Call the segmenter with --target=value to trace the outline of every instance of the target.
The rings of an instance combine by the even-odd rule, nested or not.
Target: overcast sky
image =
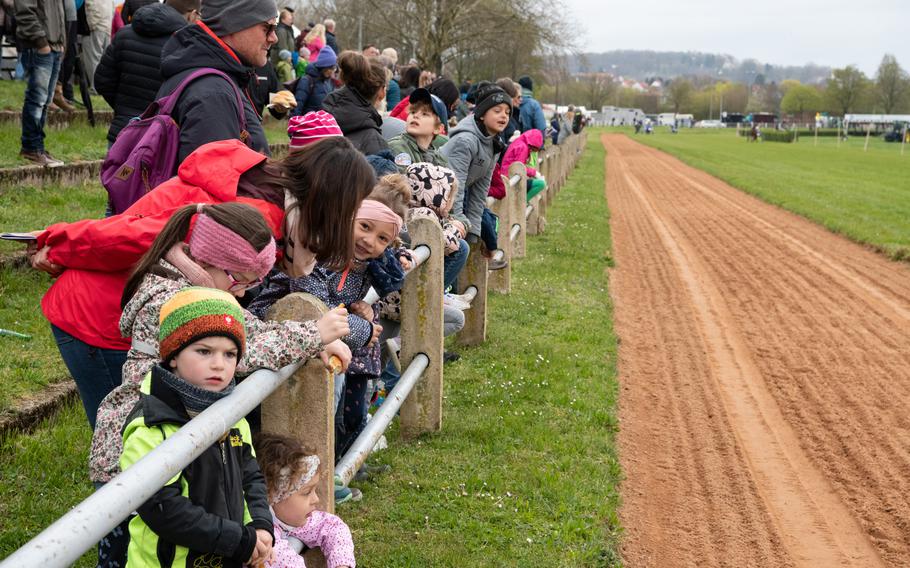
[[[739,59],[754,58],[764,63],[801,65],[809,62],[836,67],[855,64],[868,75],[873,75],[885,53],[893,53],[904,68],[910,70],[910,0],[765,0],[758,2],[707,0],[563,0],[571,13],[571,21],[580,26],[578,42],[581,51],[600,52],[618,49],[645,49],[659,51],[695,51],[730,54]]]

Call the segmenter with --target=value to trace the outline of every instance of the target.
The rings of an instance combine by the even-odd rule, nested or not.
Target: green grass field
[[[817,147],[813,138],[804,136],[796,143],[750,143],[730,130],[721,131],[681,130],[676,136],[661,128],[652,136],[636,135],[633,139],[675,155],[688,164],[712,174],[766,201],[797,213],[853,240],[870,246],[895,259],[910,259],[910,147],[902,157],[899,145],[872,138],[867,152],[863,150],[865,140],[861,137],[852,137],[838,146],[836,138],[819,137]]]
[[[474,348],[459,348],[463,359],[446,367],[443,431],[410,443],[398,442],[395,427],[389,433],[391,447],[375,458],[392,466],[392,471],[359,486],[364,492],[363,502],[342,506],[339,512],[352,528],[360,564],[367,566],[618,566],[620,529],[616,511],[620,474],[616,451],[616,349],[606,271],[610,256],[608,213],[603,197],[604,151],[594,135],[580,164],[550,210],[547,233],[529,240],[527,258],[515,262],[512,294],[491,296],[487,344]],[[5,556],[91,492],[84,473],[89,431],[77,402],[29,436],[12,436],[0,443],[0,475],[14,482],[0,484],[0,515],[6,527],[0,537],[0,557]],[[89,554],[77,566],[93,566]]]
[[[21,112],[24,99],[25,85],[24,81],[0,80],[0,110],[9,110]],[[96,95],[91,97],[93,109],[100,110],[110,110],[110,106],[104,101],[103,97]],[[84,111],[85,109],[81,105],[81,100],[80,93],[77,86],[74,93],[78,103],[77,110]]]

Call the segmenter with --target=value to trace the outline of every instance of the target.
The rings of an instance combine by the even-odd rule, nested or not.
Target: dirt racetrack
[[[605,135],[607,197],[610,209],[615,263],[610,279],[620,346],[620,448],[625,475],[621,516],[627,532],[622,552],[629,567],[722,566],[847,567],[910,566],[910,268],[882,257],[793,214],[769,205],[667,155],[637,143],[623,135]]]

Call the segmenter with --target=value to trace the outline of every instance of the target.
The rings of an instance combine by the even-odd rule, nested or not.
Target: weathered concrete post
[[[487,295],[488,267],[487,259],[482,255],[481,250],[482,243],[478,240],[470,244],[470,253],[465,266],[459,276],[458,284],[460,290],[465,291],[472,286],[476,288],[476,295],[471,304],[471,308],[465,311],[465,325],[458,335],[459,342],[464,345],[477,345],[485,342]]]
[[[509,205],[510,200],[514,199],[516,191],[510,185],[507,179],[503,179],[506,195],[502,200],[495,200],[490,210],[499,217],[499,226],[497,232],[498,247],[504,252],[503,260],[510,262],[507,267],[492,272],[489,277],[489,289],[501,293],[509,294],[511,290],[511,275],[512,245],[509,234],[512,223],[511,218],[511,209]]]
[[[541,233],[540,228],[540,221],[539,212],[541,195],[539,194],[528,203],[532,207],[532,211],[526,222],[527,232],[529,236],[535,236]]]
[[[408,223],[413,249],[422,244],[431,248],[431,254],[425,262],[408,274],[402,289],[401,338],[401,359],[402,369],[406,368],[417,354],[424,353],[429,359],[429,364],[423,376],[416,384],[400,410],[402,438],[412,438],[426,432],[440,431],[442,423],[443,370],[443,268],[444,246],[442,231],[437,223],[429,219],[417,219]]]
[[[262,430],[298,438],[304,445],[315,449],[320,459],[323,474],[317,486],[319,500],[318,509],[334,513],[334,483],[332,473],[334,466],[334,394],[332,377],[319,358],[310,360],[267,398],[262,405]],[[311,294],[293,293],[278,301],[268,312],[268,319],[278,321],[292,320],[303,321],[319,319],[327,310],[327,306]],[[307,566],[323,568],[327,565],[320,549],[313,549],[305,555]]]
[[[525,211],[527,203],[527,184],[526,169],[523,164],[516,162],[509,167],[508,178],[503,180],[508,192],[512,192],[512,197],[507,196],[510,212],[512,226],[519,225],[520,229],[516,238],[512,243],[511,259],[524,257],[526,253],[526,222]],[[520,179],[515,186],[511,186],[507,181],[518,174]]]

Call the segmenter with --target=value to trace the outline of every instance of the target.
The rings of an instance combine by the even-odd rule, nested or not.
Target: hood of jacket
[[[236,195],[240,176],[248,170],[267,159],[265,155],[255,151],[239,140],[231,139],[207,143],[192,152],[179,166],[177,174],[181,181],[202,188],[219,202],[232,201]]]
[[[474,117],[473,112],[460,121],[449,133],[449,141],[453,140],[457,136],[469,136],[478,140],[481,144],[492,147],[493,141],[493,136],[482,132]]]
[[[519,138],[528,146],[531,148],[542,148],[543,144],[543,135],[541,131],[537,129],[531,129],[521,134]]]
[[[323,108],[334,116],[343,133],[347,136],[354,132],[367,129],[381,129],[382,119],[376,109],[372,106],[355,90],[345,86],[327,95],[323,103]]]
[[[162,49],[161,60],[161,78],[166,79],[192,69],[208,67],[220,70],[235,78],[240,88],[245,88],[254,74],[253,69],[237,60],[221,46],[198,25],[187,25],[175,33]]]
[[[134,14],[130,24],[136,33],[145,37],[157,37],[170,35],[188,25],[186,21],[177,10],[167,4],[159,3],[154,3],[142,7]]]

